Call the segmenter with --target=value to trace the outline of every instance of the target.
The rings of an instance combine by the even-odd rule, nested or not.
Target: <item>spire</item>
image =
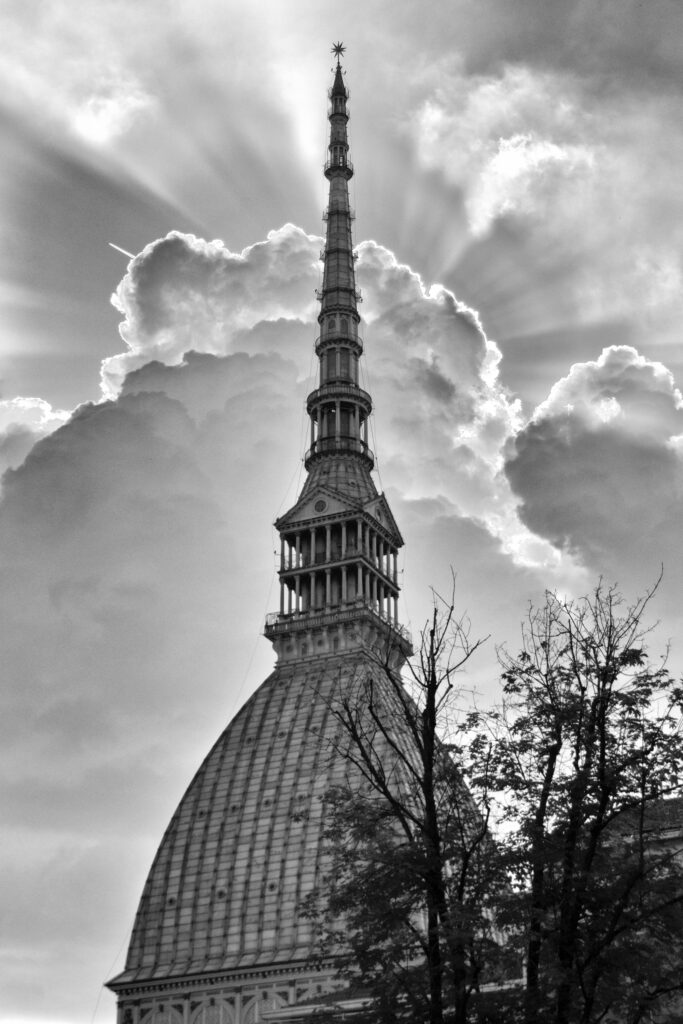
[[[329,182],[329,202],[323,216],[326,222],[326,242],[321,257],[324,262],[323,284],[318,296],[322,306],[318,317],[321,331],[315,349],[320,361],[320,388],[309,397],[307,408],[311,421],[311,445],[306,460],[307,469],[317,456],[343,451],[360,453],[372,469],[373,457],[368,445],[367,426],[372,406],[370,396],[358,387],[358,361],[362,352],[362,343],[358,333],[360,296],[356,289],[352,235],[353,213],[349,204],[348,182],[353,175],[353,167],[348,155],[347,123],[349,118],[347,107],[348,92],[344,83],[340,59],[344,51],[343,43],[336,43],[332,51],[338,57],[333,86],[329,93],[330,104],[328,118],[330,124],[328,154],[324,172]]]
[[[359,386],[359,361],[363,350],[358,309],[360,296],[356,288],[348,182],[353,175],[347,134],[348,96],[341,65],[344,45],[337,42],[331,51],[338,58],[329,95],[329,144],[324,173],[329,183],[325,246],[321,254],[324,266],[318,321],[320,329],[315,348],[319,363],[318,387],[306,398],[310,423],[310,444],[304,460],[308,475],[297,504],[275,523],[281,538],[280,585],[280,613],[268,617],[265,633],[274,645],[281,661],[292,661],[378,645],[393,651],[398,665],[411,650],[409,639],[398,623],[398,584],[397,553],[403,542],[384,495],[378,494],[371,473],[375,461],[368,443],[368,422],[372,409],[371,396]]]

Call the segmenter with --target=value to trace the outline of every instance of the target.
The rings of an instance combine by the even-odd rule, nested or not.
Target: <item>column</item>
[[[378,584],[377,577],[373,572],[372,576],[371,587],[371,598],[373,603],[373,607],[377,605],[378,599]]]
[[[286,558],[286,548],[284,536],[281,536],[280,561],[280,569],[284,570],[287,568],[285,560]]]
[[[331,526],[328,524],[326,527],[326,561],[329,563],[331,560]]]
[[[337,448],[339,442],[341,426],[341,403],[338,399],[335,404],[335,436],[337,443]]]
[[[285,584],[283,578],[280,581],[280,615],[284,615],[285,601]]]
[[[325,603],[327,609],[331,606],[331,571],[328,567],[325,572]]]
[[[316,596],[315,589],[315,573],[309,573],[310,587],[310,600],[309,607],[311,611],[315,606],[315,600]]]
[[[315,565],[315,526],[311,526],[311,556],[308,563],[310,565]]]
[[[363,526],[362,521],[359,517],[356,522],[356,540],[357,554],[362,556],[363,550]]]
[[[395,594],[393,598],[394,608],[394,625],[398,627],[398,598]]]
[[[341,592],[341,596],[342,604],[345,604],[347,601],[347,566],[343,564],[342,569]]]
[[[397,556],[397,551],[394,550],[392,553],[393,557],[393,580],[396,585],[398,582]]]
[[[295,538],[295,567],[299,568],[301,564],[301,537],[299,532],[297,532]]]
[[[288,599],[288,614],[291,615],[292,613],[292,601],[293,591],[291,587],[287,587]]]
[[[300,576],[297,572],[295,579],[295,611],[297,612],[301,611],[300,600],[301,595],[300,588]]]
[[[363,598],[363,572],[362,565],[358,562],[357,571],[357,581],[356,598],[359,599]]]
[[[341,526],[341,555],[342,559],[346,557],[347,541],[347,537],[346,522],[343,522]]]

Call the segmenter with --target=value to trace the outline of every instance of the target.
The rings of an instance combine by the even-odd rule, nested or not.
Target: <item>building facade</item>
[[[332,969],[319,961],[312,926],[299,912],[304,898],[325,885],[322,797],[329,785],[345,778],[350,767],[334,745],[338,725],[332,710],[335,699],[372,673],[381,673],[378,651],[398,669],[410,651],[410,639],[399,624],[397,554],[403,542],[387,502],[374,483],[368,428],[372,397],[358,385],[362,351],[348,183],[353,174],[347,135],[348,96],[340,61],[344,47],[337,45],[333,84],[330,92],[328,157],[324,171],[329,184],[323,280],[319,294],[318,385],[306,400],[311,429],[304,486],[295,505],[275,523],[281,539],[279,610],[267,619],[265,631],[277,654],[276,668],[224,731],[198,771],[167,828],[143,890],[123,972],[108,983],[118,998],[118,1024],[245,1024],[297,1014],[296,1008],[335,988]]]

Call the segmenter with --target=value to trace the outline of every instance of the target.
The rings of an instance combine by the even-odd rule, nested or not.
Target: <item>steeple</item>
[[[309,407],[312,423],[317,425],[317,444],[313,431],[309,458],[322,451],[344,448],[353,448],[367,454],[372,468],[372,456],[368,453],[366,432],[362,442],[359,433],[362,424],[365,430],[370,410],[369,396],[354,409],[355,417],[341,425],[327,416],[324,387],[338,380],[358,381],[358,361],[362,348],[358,334],[359,316],[357,306],[359,299],[355,284],[354,259],[351,224],[353,217],[349,202],[348,183],[353,174],[353,167],[348,157],[347,112],[348,93],[344,84],[340,59],[345,47],[339,42],[332,50],[338,56],[333,87],[329,93],[330,104],[328,116],[330,124],[328,155],[324,170],[329,183],[329,202],[323,216],[326,221],[326,245],[321,255],[324,261],[323,287],[318,296],[322,304],[318,320],[321,332],[315,349],[321,361],[320,408]],[[343,355],[343,363],[337,360],[337,352]]]
[[[308,395],[306,406],[310,422],[310,445],[304,459],[308,475],[297,504],[275,523],[281,538],[280,585],[280,612],[267,618],[265,631],[282,661],[371,646],[392,650],[398,663],[411,651],[409,641],[398,621],[398,586],[397,553],[403,542],[384,495],[379,495],[370,474],[375,462],[367,437],[372,404],[370,395],[359,386],[359,362],[363,351],[356,282],[348,183],[353,175],[347,132],[348,96],[341,65],[344,44],[336,43],[332,50],[338,58],[329,95],[329,144],[324,173],[329,183],[329,202],[323,216],[326,223],[325,246],[321,254],[324,266],[318,321],[320,330],[315,347],[319,362],[318,387]]]

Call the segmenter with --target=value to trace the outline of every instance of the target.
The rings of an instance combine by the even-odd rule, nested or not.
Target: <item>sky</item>
[[[0,11],[0,450],[1,767],[0,805],[0,1024],[113,1024],[115,999],[101,985],[121,969],[137,901],[162,832],[198,765],[228,720],[272,669],[273,654],[262,634],[264,615],[278,606],[273,520],[293,503],[304,479],[305,395],[312,389],[317,309],[332,42],[345,42],[358,282],[363,294],[364,386],[373,394],[377,484],[387,495],[403,534],[401,618],[416,635],[429,611],[432,587],[447,595],[454,568],[457,607],[471,619],[473,635],[491,637],[463,687],[490,701],[500,692],[495,645],[516,646],[528,603],[542,601],[545,587],[576,598],[604,578],[632,601],[665,572],[651,606],[655,662],[671,640],[670,666],[681,673],[683,438],[683,234],[682,5],[675,0],[431,0],[260,1],[6,0]]]

